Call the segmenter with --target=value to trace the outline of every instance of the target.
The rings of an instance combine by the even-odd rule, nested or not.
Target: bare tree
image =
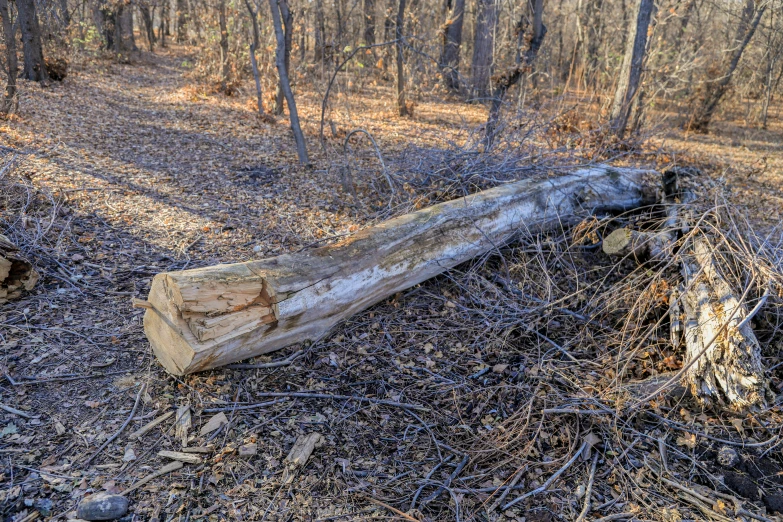
[[[529,39],[529,43],[524,55],[518,53],[516,66],[499,77],[495,82],[493,88],[491,104],[485,132],[486,138],[486,145],[485,150],[489,150],[492,146],[503,100],[507,92],[513,85],[517,84],[524,73],[532,68],[542,44],[547,31],[546,27],[543,23],[544,0],[534,0],[533,9],[533,29]],[[518,38],[521,39],[524,31],[520,29]]]
[[[444,82],[447,88],[457,91],[461,88],[459,77],[460,51],[462,40],[462,35],[464,19],[465,4],[465,0],[454,0],[454,5],[451,11],[443,29],[443,45],[440,60],[440,68],[442,72]]]
[[[610,117],[610,128],[612,133],[619,138],[623,137],[626,131],[634,102],[640,89],[647,44],[648,31],[654,6],[654,0],[639,0],[637,11],[636,22],[632,28],[632,34],[628,39],[616,89]]]
[[[292,44],[293,30],[293,16],[288,4],[288,0],[279,0],[279,10],[282,16],[282,20],[284,33],[284,59],[286,72],[290,70],[290,56]],[[276,92],[275,101],[273,112],[276,115],[283,115],[283,110],[284,92],[283,92],[282,79],[278,84]]]
[[[251,65],[255,83],[257,98],[257,107],[260,116],[265,116],[265,111],[263,105],[263,100],[261,83],[259,70],[256,57],[256,52],[260,44],[260,32],[258,22],[258,14],[249,0],[245,0],[245,4],[248,10],[252,24],[252,40],[249,51]]]
[[[5,93],[0,111],[6,115],[14,112],[17,106],[17,87],[16,82],[18,71],[18,64],[16,42],[13,26],[11,21],[8,0],[0,0],[0,18],[2,23],[2,27],[6,52],[7,78]]]
[[[218,14],[220,34],[220,41],[221,77],[221,91],[226,94],[229,94],[230,84],[229,42],[228,37],[226,0],[220,0],[218,6]]]
[[[17,0],[16,4],[22,36],[24,61],[23,72],[23,77],[29,80],[45,83],[49,81],[44,59],[43,54],[41,31],[35,4],[35,0]]]
[[[697,103],[696,108],[687,126],[688,129],[697,132],[706,132],[721,99],[728,89],[731,79],[748,44],[753,36],[768,5],[765,1],[758,4],[755,0],[746,0],[730,51],[725,54],[720,66],[715,69],[706,82],[701,96]]]
[[[406,0],[399,0],[398,9],[395,24],[396,52],[396,67],[397,71],[396,86],[396,103],[399,116],[405,116],[409,113],[405,100],[405,87],[404,66],[403,43],[403,32],[404,16],[406,5]]]
[[[367,45],[374,45],[376,42],[375,36],[376,16],[375,0],[364,0],[364,43]]]
[[[474,43],[471,72],[471,97],[480,99],[489,97],[491,87],[490,83],[494,64],[494,43],[495,29],[497,22],[497,0],[477,0],[477,9],[474,39]]]
[[[187,27],[189,18],[187,0],[176,0],[177,33],[177,43],[184,43],[187,38]]]
[[[283,9],[281,5],[286,0],[269,0],[269,2],[276,39],[276,67],[278,71],[279,79],[279,83],[285,96],[289,112],[289,117],[292,131],[295,139],[298,157],[301,164],[308,165],[309,161],[307,152],[305,139],[301,129],[298,113],[294,97],[291,88],[285,58],[285,49],[286,45],[285,36],[281,19],[281,13]]]

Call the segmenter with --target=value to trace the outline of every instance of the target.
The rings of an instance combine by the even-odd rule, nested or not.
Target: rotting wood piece
[[[683,275],[682,304],[686,316],[684,332],[686,350],[685,365],[692,363],[683,377],[683,381],[695,396],[708,405],[718,404],[740,411],[764,407],[770,392],[761,358],[761,348],[750,324],[745,319],[748,315],[748,309],[735,295],[719,269],[710,245],[705,238],[696,236],[692,247],[683,258],[681,269]]]
[[[417,211],[364,230],[337,244],[263,260],[159,274],[154,278],[148,300],[152,307],[145,312],[143,327],[157,357],[170,373],[182,375],[227,364],[316,338],[341,321],[387,297],[437,275],[457,265],[506,244],[523,230],[534,233],[574,224],[590,213],[623,211],[657,201],[660,184],[660,176],[652,171],[601,166],[577,170],[556,178],[523,180]]]
[[[33,267],[31,263],[20,254],[18,247],[14,244],[5,236],[0,233],[0,305],[21,296],[23,290],[30,291],[39,279],[39,275]]]

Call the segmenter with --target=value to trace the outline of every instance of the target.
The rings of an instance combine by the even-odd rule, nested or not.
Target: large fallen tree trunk
[[[23,290],[31,290],[39,278],[38,274],[33,268],[31,263],[20,254],[18,248],[5,236],[0,233],[0,304],[6,303],[10,300],[21,296]]]
[[[591,213],[621,211],[656,202],[661,180],[656,172],[598,166],[551,179],[519,181],[421,210],[364,230],[338,244],[269,259],[160,274],[153,279],[144,320],[145,332],[157,357],[169,372],[179,375],[204,370],[275,350],[295,343],[318,338],[337,323],[383,299],[437,275],[461,263],[506,244],[521,231],[537,232],[572,224]]]

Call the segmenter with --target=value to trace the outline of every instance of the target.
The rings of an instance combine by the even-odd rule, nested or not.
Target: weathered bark
[[[471,71],[471,97],[481,100],[489,97],[491,90],[491,78],[494,66],[493,56],[494,52],[494,37],[497,20],[497,0],[478,0]]]
[[[584,70],[585,82],[588,87],[594,89],[597,87],[597,83],[599,60],[599,49],[603,35],[603,17],[602,15],[604,0],[587,0],[585,4],[585,23],[583,24],[585,41],[583,46],[584,54],[583,64]]]
[[[18,248],[5,236],[0,233],[0,304],[5,303],[12,299],[20,297],[23,291],[30,291],[38,280],[39,276],[29,261],[20,254]]]
[[[364,0],[364,41],[365,45],[374,45],[376,42],[375,36],[376,18],[376,13],[375,0]]]
[[[635,99],[641,86],[643,66],[646,52],[648,31],[654,5],[654,0],[639,0],[636,19],[633,29],[633,35],[629,38],[618,81],[610,117],[610,128],[613,134],[620,138],[624,137]]]
[[[279,0],[279,10],[282,17],[284,36],[284,57],[285,69],[287,73],[290,71],[290,55],[292,46],[293,28],[293,15],[289,8],[287,0]],[[283,115],[283,109],[284,93],[282,80],[278,82],[275,99],[275,105],[272,112],[276,115]]]
[[[519,181],[441,204],[373,226],[340,243],[308,251],[257,261],[160,274],[154,278],[144,319],[145,332],[159,360],[169,372],[179,375],[200,371],[272,351],[305,340],[318,338],[339,322],[377,302],[511,241],[522,229],[534,233],[576,223],[592,212],[628,210],[655,201],[659,177],[655,172],[598,166],[553,179]]]
[[[314,59],[316,63],[323,61],[325,57],[325,20],[323,8],[323,0],[315,0],[315,17],[313,22],[314,28]]]
[[[453,8],[443,30],[443,45],[439,64],[446,87],[454,91],[459,91],[461,87],[459,75],[460,55],[464,18],[465,4],[465,0],[455,0]]]
[[[408,109],[405,100],[405,87],[404,66],[403,43],[403,32],[404,16],[406,4],[406,0],[399,0],[397,15],[395,21],[396,57],[396,103],[399,116],[404,116],[408,115]]]
[[[41,33],[38,17],[34,0],[17,0],[16,2],[20,28],[22,35],[24,62],[22,75],[25,79],[45,83],[49,80],[44,60]]]
[[[14,112],[18,106],[17,89],[18,60],[17,56],[16,39],[11,21],[8,0],[0,0],[0,20],[2,24],[6,54],[7,78],[5,93],[0,111],[6,115]]]
[[[732,46],[732,50],[724,55],[725,57],[719,68],[717,69],[718,73],[709,79],[705,85],[703,93],[687,126],[688,129],[697,132],[706,133],[709,125],[721,99],[728,89],[732,76],[738,65],[743,53],[754,34],[767,7],[767,2],[756,3],[755,0],[747,0],[741,18]]]
[[[227,21],[226,0],[220,0],[218,7],[218,12],[220,36],[221,81],[221,91],[225,94],[229,94],[230,82],[229,46]]]
[[[114,33],[113,40],[113,48],[116,53],[120,55],[125,55],[138,50],[135,42],[135,38],[133,30],[133,10],[131,4],[119,3],[112,12]]]
[[[309,164],[309,159],[307,153],[305,139],[301,129],[297,108],[289,80],[287,65],[285,59],[285,53],[286,43],[281,18],[281,5],[286,0],[269,0],[272,17],[276,38],[276,66],[279,77],[279,83],[285,96],[289,111],[289,118],[297,149],[298,158],[300,163],[305,165]]]
[[[162,48],[167,48],[166,37],[169,34],[169,28],[170,20],[169,22],[170,12],[170,0],[164,0],[162,5],[160,19],[159,29],[158,33],[158,37],[160,44]]]

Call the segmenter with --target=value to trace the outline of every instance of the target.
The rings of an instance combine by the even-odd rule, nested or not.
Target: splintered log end
[[[263,279],[250,272],[245,265],[221,265],[207,270],[197,270],[159,274],[153,280],[148,300],[145,303],[144,330],[156,356],[167,371],[175,375],[183,375],[215,367],[258,354],[255,345],[261,341],[261,334],[276,322],[277,304],[272,302],[275,294]]]
[[[0,234],[0,304],[4,303],[21,296],[22,291],[30,291],[39,279],[39,275],[30,262],[20,254],[17,247],[5,236]]]

